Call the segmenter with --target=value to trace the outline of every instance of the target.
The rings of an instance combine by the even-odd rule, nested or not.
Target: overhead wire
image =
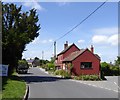
[[[99,9],[109,0],[107,0],[104,2],[99,6],[92,12],[86,17],[81,21],[74,27],[67,32],[63,35],[54,41],[57,41],[63,38],[64,37],[76,28],[84,22],[91,16]]]
[[[47,50],[44,51],[49,51],[52,47],[54,44],[54,42],[58,41],[63,38],[75,29],[84,22],[91,16],[104,5],[108,0],[107,0],[100,5],[92,12],[86,17],[76,25],[71,29],[63,35],[55,40],[54,41]]]

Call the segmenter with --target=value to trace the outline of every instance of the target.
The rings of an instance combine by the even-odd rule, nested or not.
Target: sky
[[[22,11],[28,11],[33,8],[37,9],[37,13],[39,17],[39,22],[37,22],[41,25],[41,29],[39,31],[39,36],[34,40],[26,46],[26,51],[23,52],[23,58],[28,59],[37,57],[41,59],[42,57],[42,51],[44,51],[44,59],[48,59],[49,60],[53,55],[53,42],[60,37],[70,30],[76,25],[79,23],[92,12],[103,2],[13,2],[18,6],[22,5]],[[79,26],[63,38],[59,40],[56,42],[57,46],[57,54],[63,50],[64,48],[64,44],[67,40],[69,44],[75,43],[80,49],[86,49],[86,48],[90,49],[90,46],[93,45],[94,47],[94,53],[98,54],[101,58],[101,61],[112,62],[117,58],[118,54],[118,3],[116,2],[106,2],[103,6]]]

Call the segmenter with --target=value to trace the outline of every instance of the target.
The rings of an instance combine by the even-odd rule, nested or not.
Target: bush
[[[56,75],[60,75],[63,76],[65,72],[65,70],[56,70],[54,74]]]
[[[54,63],[48,63],[47,66],[48,67],[47,70],[52,70],[50,69],[55,70],[55,66]]]
[[[116,75],[120,75],[120,71],[118,66],[112,66],[110,67],[111,73],[111,75],[115,76]]]
[[[79,80],[92,80],[92,81],[96,80],[100,80],[100,79],[98,75],[82,75],[78,76],[75,76],[74,79]]]
[[[90,75],[90,78],[88,79],[93,80],[100,80],[99,76],[97,75]]]
[[[101,72],[102,74],[103,72],[104,76],[115,76],[120,75],[120,71],[118,66],[107,64],[109,63],[103,62],[101,64]]]
[[[74,76],[74,79],[77,80],[82,80],[81,76]]]
[[[71,78],[71,74],[69,72],[65,72],[64,74],[64,78]]]
[[[81,76],[83,80],[90,80],[90,76],[88,75],[83,75]]]
[[[70,73],[66,72],[68,71],[62,70],[57,70],[53,73],[56,75],[60,75],[65,78],[70,78],[71,77]]]

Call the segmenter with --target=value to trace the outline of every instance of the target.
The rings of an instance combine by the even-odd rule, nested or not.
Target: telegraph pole
[[[56,41],[54,41],[54,59],[56,59]]]

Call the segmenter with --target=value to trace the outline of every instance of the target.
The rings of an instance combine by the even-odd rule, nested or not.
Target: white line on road
[[[69,79],[72,81],[78,82],[83,84],[91,86],[100,88],[112,91],[116,92],[120,92],[116,90],[114,90],[100,86],[93,85],[88,83],[80,82],[82,81],[73,80]]]

